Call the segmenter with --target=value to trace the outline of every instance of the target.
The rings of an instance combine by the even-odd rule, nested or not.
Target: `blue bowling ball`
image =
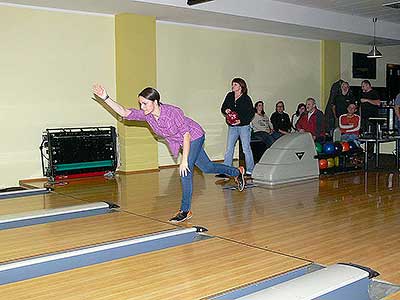
[[[333,143],[331,142],[326,142],[323,146],[323,152],[326,154],[334,154],[335,152],[335,147]]]
[[[334,145],[335,149],[335,153],[338,154],[340,154],[342,152],[343,148],[341,143],[339,142],[335,142]]]
[[[354,151],[354,150],[358,149],[358,148],[357,144],[353,141],[349,141],[348,144],[349,142],[349,149],[350,151]]]

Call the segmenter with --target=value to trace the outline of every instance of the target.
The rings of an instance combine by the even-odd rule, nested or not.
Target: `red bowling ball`
[[[232,111],[230,112],[226,115],[226,119],[227,121],[230,125],[234,125],[239,119],[239,116],[236,111]]]
[[[320,169],[324,169],[328,168],[328,161],[325,159],[320,159],[319,162],[319,167]]]

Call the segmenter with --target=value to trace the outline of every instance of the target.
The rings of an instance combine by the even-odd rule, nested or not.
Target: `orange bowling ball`
[[[324,169],[328,168],[328,161],[325,159],[320,159],[319,162],[319,167],[320,169]]]
[[[342,147],[342,152],[346,152],[350,150],[350,147],[348,142],[344,141],[342,143],[341,141]]]

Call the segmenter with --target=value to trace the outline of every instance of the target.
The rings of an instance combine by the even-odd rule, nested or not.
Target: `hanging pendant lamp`
[[[214,1],[212,0],[188,0],[187,3],[187,5],[191,6],[194,5],[203,3],[208,2]]]
[[[371,50],[367,55],[368,58],[381,58],[382,56],[381,52],[377,49],[376,44],[375,26],[377,19],[378,18],[373,18],[373,46]]]

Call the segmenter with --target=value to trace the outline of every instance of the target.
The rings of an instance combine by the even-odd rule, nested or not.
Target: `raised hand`
[[[105,100],[109,97],[104,87],[105,86],[103,86],[99,84],[94,84],[92,88],[93,93],[100,98],[104,100]]]

